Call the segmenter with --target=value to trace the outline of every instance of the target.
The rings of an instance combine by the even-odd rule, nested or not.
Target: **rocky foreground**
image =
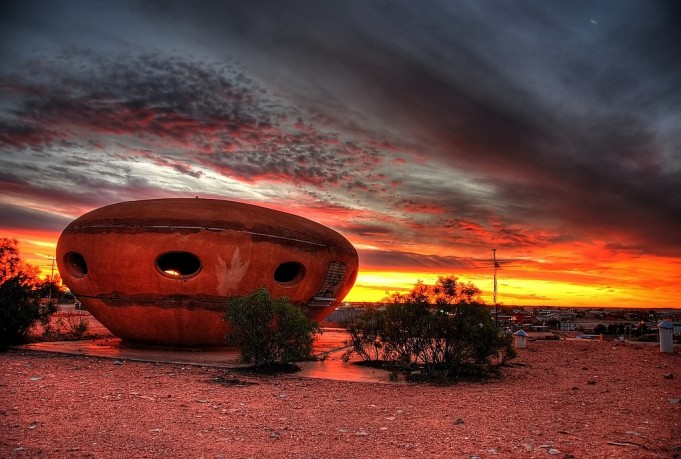
[[[0,457],[83,458],[315,458],[338,457],[367,458],[434,457],[457,458],[551,458],[668,458],[681,457],[681,351],[663,355],[655,345],[564,340],[531,342],[519,355],[502,379],[486,383],[462,383],[448,388],[425,385],[338,382],[294,376],[258,377],[219,368],[136,362],[20,350],[0,354]]]

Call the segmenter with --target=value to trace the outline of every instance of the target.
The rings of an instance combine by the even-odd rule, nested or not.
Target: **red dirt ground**
[[[505,370],[503,379],[486,383],[463,383],[449,387],[425,385],[344,382],[287,376],[259,377],[221,368],[138,362],[20,350],[0,354],[0,457],[83,458],[318,458],[322,457],[387,458],[413,457],[480,458],[601,458],[681,458],[681,351],[663,355],[655,345],[567,340],[531,342],[528,348],[520,350],[514,366]]]

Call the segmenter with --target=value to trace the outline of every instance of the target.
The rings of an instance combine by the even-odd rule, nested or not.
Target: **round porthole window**
[[[84,257],[80,253],[74,252],[68,252],[64,257],[64,263],[68,271],[72,276],[77,278],[81,278],[85,277],[88,273],[88,267]]]
[[[201,263],[198,257],[192,253],[179,251],[177,252],[168,252],[161,255],[156,259],[156,267],[160,273],[167,277],[176,278],[185,278],[193,276],[197,274],[201,267]]]
[[[296,283],[300,281],[304,277],[305,271],[303,265],[297,262],[284,262],[277,267],[274,274],[274,279],[277,283],[288,285]]]

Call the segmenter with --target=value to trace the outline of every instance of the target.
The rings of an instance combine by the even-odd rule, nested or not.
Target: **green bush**
[[[249,295],[230,297],[224,318],[228,321],[231,329],[226,338],[229,344],[239,347],[241,360],[254,366],[274,368],[278,365],[285,365],[295,362],[312,359],[314,336],[321,332],[317,324],[308,318],[301,309],[292,304],[287,298],[272,298],[267,290],[261,287]]]
[[[20,273],[12,277],[6,278],[0,285],[0,350],[4,350],[11,345],[20,344],[26,341],[28,331],[35,325],[39,323],[45,326],[49,325],[50,316],[57,311],[57,305],[50,303],[41,305],[39,297],[33,287],[33,279],[29,276]]]
[[[346,325],[350,338],[347,342],[349,349],[345,356],[347,360],[355,354],[365,361],[370,361],[397,372],[403,372],[409,378],[440,382],[449,382],[464,378],[478,378],[496,374],[498,367],[516,356],[511,344],[511,336],[504,335],[495,324],[486,306],[475,303],[461,303],[454,305],[438,305],[433,309],[423,302],[413,301],[388,305],[383,309],[370,310]]]

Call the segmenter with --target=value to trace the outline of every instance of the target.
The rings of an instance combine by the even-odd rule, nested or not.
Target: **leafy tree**
[[[57,274],[52,277],[49,277],[42,282],[38,282],[36,286],[38,293],[41,298],[50,298],[51,301],[55,301],[59,303],[64,293],[64,289],[62,286],[60,276]]]
[[[257,368],[275,368],[279,365],[286,365],[294,362],[312,359],[314,335],[321,332],[317,324],[306,316],[303,311],[291,303],[288,298],[272,298],[267,290],[262,287],[248,295],[229,298],[224,319],[229,322],[231,330],[226,337],[228,343],[239,347],[242,361],[253,364]]]
[[[4,282],[5,280],[15,276],[20,273],[21,262],[17,240],[4,237],[0,238],[0,283]]]
[[[344,357],[349,358],[354,353],[364,360],[378,361],[382,366],[411,375],[420,375],[421,379],[445,382],[467,377],[480,377],[493,372],[509,359],[515,357],[515,352],[511,345],[511,337],[503,334],[496,326],[488,308],[482,304],[472,301],[480,292],[472,283],[459,284],[454,276],[440,277],[435,285],[429,286],[419,281],[411,292],[404,294],[392,294],[394,302],[381,309],[371,310],[346,325],[350,338],[346,343],[351,347]]]
[[[594,333],[597,334],[603,334],[606,332],[607,328],[604,324],[599,324],[594,327]]]
[[[0,350],[5,350],[8,346],[25,342],[28,331],[38,323],[45,325],[49,324],[50,316],[57,310],[57,306],[51,303],[41,305],[39,293],[36,289],[38,282],[36,275],[36,269],[28,265],[24,265],[21,260],[16,239],[0,238]]]
[[[0,349],[5,350],[8,346],[25,342],[27,333],[33,326],[39,323],[45,326],[50,322],[50,316],[56,312],[57,306],[53,303],[41,303],[39,298],[32,286],[34,280],[22,274],[18,274],[4,281],[0,286]]]
[[[383,299],[382,303],[402,303],[425,304],[435,304],[439,305],[463,303],[482,302],[480,298],[481,290],[473,284],[469,282],[461,283],[457,277],[453,275],[447,276],[438,276],[435,284],[429,286],[419,279],[410,292],[406,293],[394,292]]]
[[[560,330],[561,325],[560,320],[556,319],[549,319],[546,323],[549,328],[551,329],[555,329]]]

